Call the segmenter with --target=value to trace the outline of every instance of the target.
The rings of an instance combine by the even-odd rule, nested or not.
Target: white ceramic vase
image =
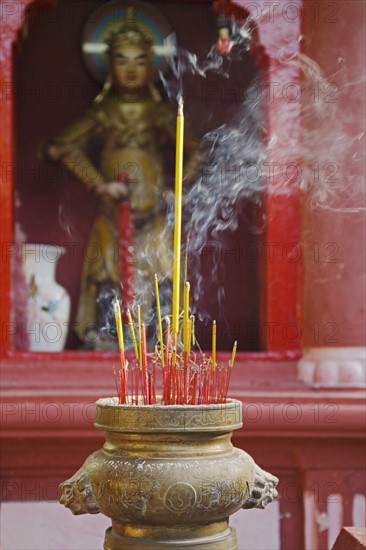
[[[30,351],[57,352],[64,349],[68,332],[70,311],[70,297],[68,293],[55,279],[56,266],[59,259],[65,252],[64,247],[44,244],[35,244],[25,243],[22,248],[23,267],[29,291],[27,305],[27,332]]]

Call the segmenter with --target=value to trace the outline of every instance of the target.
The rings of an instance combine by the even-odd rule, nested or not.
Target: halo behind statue
[[[106,56],[107,46],[106,41],[112,32],[116,32],[131,14],[138,25],[151,39],[154,44],[152,66],[154,80],[160,71],[164,72],[168,67],[165,55],[169,42],[174,42],[172,27],[166,18],[153,6],[139,0],[134,0],[127,2],[116,0],[112,1],[102,5],[90,15],[85,24],[82,36],[82,49],[84,61],[89,72],[101,83],[105,82],[108,72],[108,61]]]

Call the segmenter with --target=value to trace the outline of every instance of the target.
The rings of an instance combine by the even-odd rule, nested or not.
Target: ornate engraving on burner
[[[230,400],[224,404],[187,407],[188,406],[172,406],[172,408],[158,406],[150,408],[148,416],[145,407],[128,406],[123,409],[119,408],[117,402],[112,399],[100,399],[97,403],[97,412],[94,425],[103,429],[114,426],[121,432],[140,432],[146,428],[149,433],[161,430],[168,431],[179,429],[196,431],[206,427],[213,431],[215,427],[224,427],[230,430],[238,428],[242,424],[241,411],[241,403]]]
[[[195,488],[191,484],[184,482],[176,482],[168,488],[165,494],[164,499],[165,506],[169,509],[179,514],[186,512],[190,510],[195,506],[197,499],[197,494]]]

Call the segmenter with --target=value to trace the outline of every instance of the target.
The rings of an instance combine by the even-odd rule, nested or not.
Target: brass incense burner
[[[61,502],[75,514],[100,512],[112,519],[112,527],[106,530],[104,550],[152,550],[174,548],[188,548],[196,550],[237,550],[235,530],[228,525],[228,517],[241,508],[263,508],[277,496],[277,478],[259,468],[247,453],[232,446],[231,439],[232,431],[242,426],[242,405],[240,401],[228,399],[224,404],[192,405],[119,405],[116,397],[97,400],[95,426],[105,432],[106,441],[102,449],[91,454],[73,477],[61,484]]]

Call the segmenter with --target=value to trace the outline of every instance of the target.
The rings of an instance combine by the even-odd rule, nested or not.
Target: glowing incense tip
[[[167,315],[164,317],[164,321],[167,323],[165,324],[170,326],[171,322],[169,315]]]
[[[196,343],[195,336],[195,316],[193,315],[191,315],[191,340],[193,347]]]
[[[129,324],[130,331],[134,349],[136,359],[139,359],[139,355],[137,345],[136,335],[135,332],[132,318],[130,310],[128,308],[127,312],[127,316]]]
[[[178,101],[178,113],[177,111],[178,116],[183,116],[183,110],[184,102],[182,97],[180,94]]]
[[[232,367],[233,367],[236,353],[237,347],[237,341],[235,341],[233,346],[231,360],[229,362],[229,366]]]

